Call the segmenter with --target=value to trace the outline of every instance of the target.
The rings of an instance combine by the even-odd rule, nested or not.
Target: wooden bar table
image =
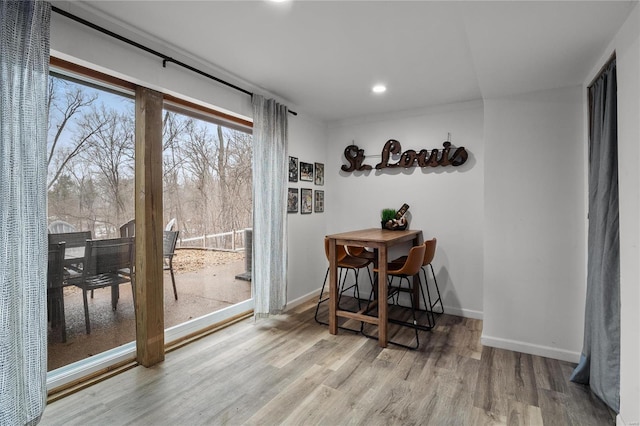
[[[388,340],[387,327],[388,323],[387,302],[387,274],[388,248],[404,242],[412,241],[414,246],[422,244],[422,230],[414,230],[394,231],[373,228],[328,235],[329,244],[330,278],[329,323],[329,330],[331,334],[338,334],[338,317],[342,317],[370,323],[378,326],[379,346],[387,347]],[[377,318],[366,314],[364,309],[358,312],[353,312],[338,310],[337,268],[336,245],[342,245],[373,248],[377,251],[378,261],[378,290],[377,294],[378,314]]]

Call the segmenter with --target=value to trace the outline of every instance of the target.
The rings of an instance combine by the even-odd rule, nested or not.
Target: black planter
[[[381,228],[383,229],[395,231],[406,230],[408,225],[407,221],[402,225],[396,225],[394,222],[390,221],[381,221]]]

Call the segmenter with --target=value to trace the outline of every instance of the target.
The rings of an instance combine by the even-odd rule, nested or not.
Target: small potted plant
[[[388,229],[388,223],[394,220],[397,212],[395,209],[392,209],[386,208],[381,211],[381,225],[382,229]]]
[[[391,209],[386,208],[382,210],[381,215],[381,223],[382,229],[395,230],[404,230],[407,228],[408,224],[407,218],[405,216],[409,207],[409,205],[405,203],[398,211]]]

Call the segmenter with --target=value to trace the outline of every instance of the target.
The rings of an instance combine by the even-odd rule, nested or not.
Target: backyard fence
[[[251,244],[250,235],[247,239],[247,237],[252,231],[251,227],[246,229],[238,230],[234,230],[222,233],[205,235],[194,237],[184,238],[180,238],[178,242],[177,248],[195,248],[233,252],[244,251],[248,244]]]

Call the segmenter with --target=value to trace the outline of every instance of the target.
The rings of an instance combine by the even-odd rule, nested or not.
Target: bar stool
[[[340,306],[340,301],[343,294],[349,290],[353,289],[354,295],[357,301],[359,311],[361,308],[360,294],[358,284],[359,272],[362,268],[366,268],[370,281],[373,286],[373,281],[368,267],[372,260],[364,258],[349,255],[345,246],[341,245],[336,245],[336,255],[338,271],[338,306]],[[330,270],[328,266],[317,304],[314,318],[317,323],[325,325],[329,323],[321,321],[318,317],[319,309],[321,304],[329,300],[330,296],[323,298],[325,288]],[[354,274],[354,282],[352,285],[345,287],[348,273],[351,270]],[[325,247],[325,254],[328,261],[330,261],[329,254],[329,241],[326,237],[324,241]],[[359,332],[362,330],[356,330],[346,327],[338,326],[343,329],[355,332]]]
[[[425,287],[427,291],[427,295],[429,299],[429,303],[430,309],[433,313],[440,314],[444,314],[444,308],[442,303],[441,296],[438,285],[435,273],[432,264],[433,259],[435,255],[437,240],[436,238],[432,238],[432,239],[426,242],[427,250],[425,254],[425,258],[423,262],[422,270],[424,278],[425,283]],[[428,285],[426,267],[429,266],[434,283],[437,295],[437,299],[431,303],[431,298]],[[438,311],[434,310],[437,304],[441,305]]]
[[[435,237],[425,242],[426,249],[424,258],[422,263],[421,270],[427,295],[425,300],[424,292],[421,287],[423,303],[428,314],[430,328],[434,328],[436,319],[435,314],[439,315],[444,313],[444,309],[439,288],[432,264],[435,255],[437,240]],[[434,301],[432,301],[429,286],[429,282],[427,278],[427,267],[429,267],[432,276],[437,297]],[[403,256],[392,261],[391,264],[400,265],[406,261],[406,256]]]
[[[396,297],[400,291],[407,291],[413,293],[413,284],[411,278],[419,274],[425,254],[426,248],[426,243],[421,245],[412,247],[409,252],[408,256],[404,257],[405,261],[403,263],[397,262],[392,262],[388,264],[387,269],[388,282],[389,284],[388,299]],[[416,346],[410,346],[389,340],[390,343],[411,349],[417,349],[419,346],[419,339],[418,330],[421,329],[418,323],[416,315],[416,308],[414,305],[414,298],[411,296],[411,304],[412,322],[409,322],[388,318],[388,321],[392,323],[413,328],[415,332],[416,342]],[[400,286],[391,286],[395,277],[400,278]],[[375,287],[375,283],[369,298],[368,310],[371,303]],[[374,336],[368,335],[364,332],[364,325],[361,332],[367,337],[374,338]],[[402,287],[403,281],[407,281],[407,290]],[[374,268],[374,273],[376,273],[376,283],[377,278],[378,268]]]

